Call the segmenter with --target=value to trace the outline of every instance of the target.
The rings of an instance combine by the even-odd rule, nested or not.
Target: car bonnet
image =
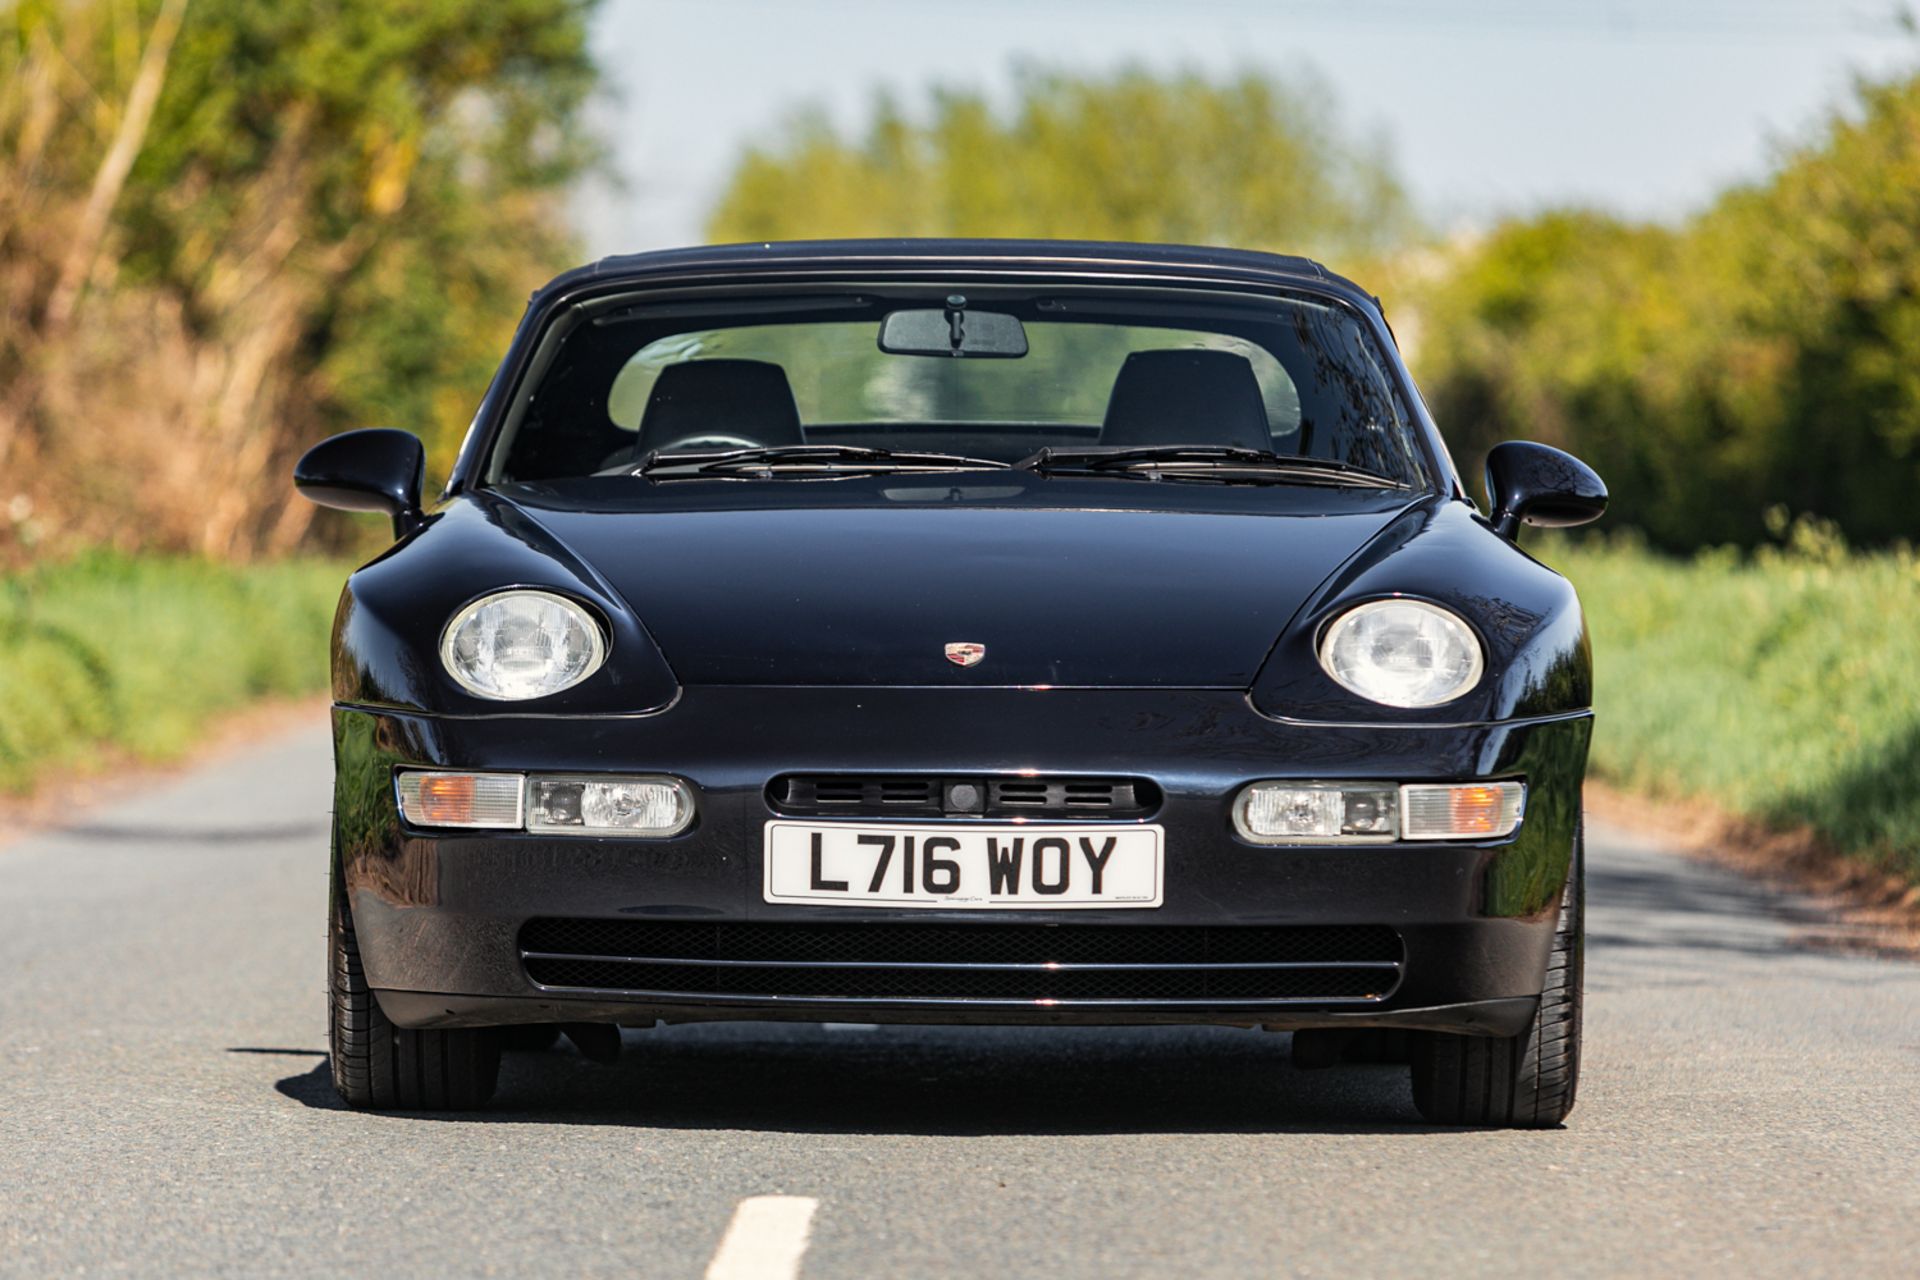
[[[920,502],[809,502],[775,506],[596,502],[592,485],[565,491],[524,487],[512,504],[604,579],[632,607],[683,684],[983,686],[1247,687],[1291,617],[1318,586],[1414,499],[1405,492],[1304,489],[1286,500],[1202,510]]]

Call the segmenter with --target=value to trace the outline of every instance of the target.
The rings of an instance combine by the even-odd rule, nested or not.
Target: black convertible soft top
[[[560,275],[533,295],[533,302],[580,287],[625,279],[828,268],[840,270],[868,265],[881,269],[963,267],[976,270],[1058,268],[1073,272],[1105,268],[1152,275],[1302,282],[1341,286],[1359,298],[1375,301],[1355,284],[1305,257],[1215,247],[1117,242],[990,239],[896,238],[767,242],[689,247],[607,257]]]

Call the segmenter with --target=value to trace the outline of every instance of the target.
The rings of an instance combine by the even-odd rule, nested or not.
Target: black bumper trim
[[[1306,1007],[1291,1008],[1151,1007],[1134,1004],[1077,1007],[1039,1006],[1031,1002],[979,1008],[976,1001],[930,1007],[894,1002],[799,1003],[761,999],[720,1000],[706,995],[685,1003],[609,997],[606,993],[570,994],[555,992],[532,996],[473,996],[379,989],[374,993],[387,1016],[399,1026],[427,1029],[569,1021],[612,1023],[629,1026],[718,1021],[874,1022],[898,1025],[1043,1025],[1107,1026],[1216,1025],[1283,1031],[1317,1028],[1380,1027],[1499,1037],[1525,1032],[1538,1007],[1538,996],[1519,996],[1390,1010],[1369,1009],[1345,1011]]]
[[[859,961],[806,961],[669,958],[650,956],[584,954],[568,952],[521,951],[522,959],[552,959],[625,964],[725,968],[786,968],[880,970],[907,968],[914,970],[1027,972],[1032,973],[1089,971],[1183,971],[1206,972],[1228,969],[1287,970],[1369,970],[1397,972],[1401,966],[1397,961],[1305,961],[1202,963],[1171,963],[1149,962],[1119,963],[1050,962],[1042,964],[1012,963]]]
[[[679,1001],[744,1000],[807,1004],[897,1003],[919,1007],[1194,1007],[1241,1008],[1380,1004],[1399,987],[1405,950],[1398,934],[1386,925],[1212,926],[1136,924],[699,922],[539,918],[522,928],[520,956],[528,982],[538,990]]]

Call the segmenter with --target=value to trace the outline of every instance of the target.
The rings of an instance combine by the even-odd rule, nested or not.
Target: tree
[[[596,82],[585,39],[592,0],[337,0],[322,6],[255,0],[0,0],[0,467],[9,491],[29,496],[63,540],[175,546],[234,556],[292,545],[307,528],[308,504],[285,501],[285,466],[305,443],[342,426],[387,423],[422,431],[444,459],[475,406],[515,316],[512,303],[574,255],[559,203],[570,180],[596,161],[578,117]]]
[[[1395,243],[1412,226],[1409,205],[1380,143],[1358,143],[1340,130],[1327,87],[1309,76],[1283,81],[1248,72],[1219,82],[1192,72],[1163,77],[1131,68],[1097,79],[1034,69],[1018,75],[1012,105],[1000,111],[980,93],[942,88],[913,116],[883,97],[862,136],[843,136],[816,111],[797,115],[774,144],[742,156],[709,221],[711,239],[740,241],[851,236],[1019,236],[1187,242],[1343,256],[1373,254]]]
[[[1451,255],[1418,298],[1414,363],[1437,416],[1471,465],[1491,442],[1516,436],[1548,439],[1582,454],[1606,476],[1615,495],[1613,522],[1636,525],[1668,548],[1761,541],[1774,508],[1833,518],[1855,542],[1881,543],[1920,535],[1920,530],[1920,230],[1920,75],[1857,86],[1854,102],[1761,182],[1732,189],[1680,227],[1635,226],[1592,212],[1560,211],[1509,222]]]

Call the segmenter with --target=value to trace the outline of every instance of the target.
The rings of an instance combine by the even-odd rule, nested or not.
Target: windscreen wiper
[[[1348,485],[1357,487],[1402,488],[1404,483],[1342,461],[1302,455],[1285,455],[1266,450],[1220,445],[1168,445],[1130,447],[1067,449],[1046,448],[1012,465],[1041,474],[1082,474],[1112,472],[1162,477],[1282,483],[1293,482]]]
[[[823,444],[770,446],[694,452],[649,452],[632,474],[668,479],[708,475],[754,477],[873,474],[914,471],[934,472],[1008,469],[1008,464],[994,460],[933,452],[897,451],[877,447]]]

